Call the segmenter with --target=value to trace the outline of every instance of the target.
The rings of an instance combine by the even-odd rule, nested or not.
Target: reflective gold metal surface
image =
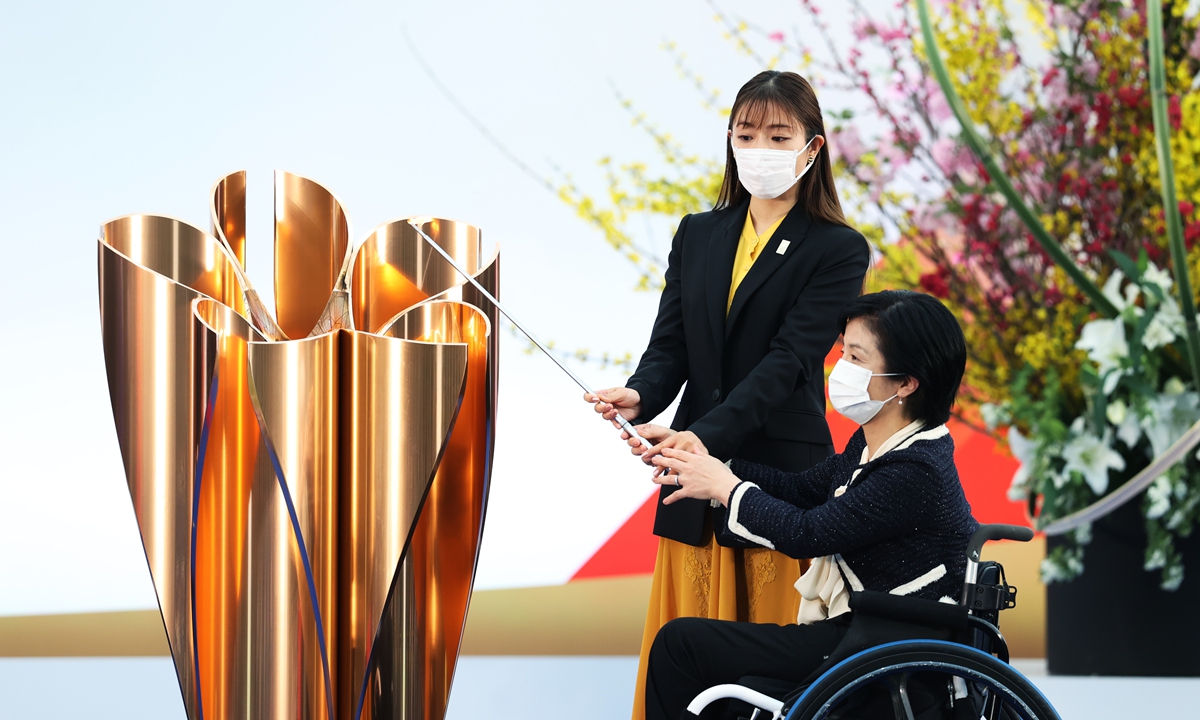
[[[339,704],[340,717],[353,718],[372,664],[378,656],[389,656],[395,649],[381,644],[379,627],[398,566],[408,544],[414,521],[434,476],[461,401],[467,361],[466,348],[461,345],[424,343],[354,332],[348,334],[346,378],[350,385],[343,416],[349,424],[343,477],[342,554],[343,567],[341,644]],[[390,603],[405,602],[393,594]],[[402,445],[396,434],[403,433]]]
[[[233,173],[213,187],[213,236],[168,217],[128,216],[104,225],[99,251],[101,315],[110,391],[131,493],[189,718],[403,718],[441,720],[445,713],[479,548],[494,438],[496,361],[495,312],[472,307],[470,289],[403,221],[381,226],[353,250],[344,214],[333,195],[313,182],[285,173],[276,174],[276,294],[280,325],[256,301],[239,261],[245,249],[245,173]],[[461,223],[431,219],[425,229],[495,293],[498,259],[482,255],[478,230]]]
[[[252,499],[261,502],[264,484],[275,477],[263,443],[250,395],[249,340],[257,338],[247,323],[227,306],[206,298],[194,302],[194,321],[197,327],[196,366],[203,368],[208,395],[203,432],[197,448],[197,484],[193,489],[193,511],[195,519],[192,588],[194,604],[197,675],[200,680],[205,718],[238,718],[238,709],[248,705],[251,690],[247,680],[246,643],[238,634],[250,612],[249,574],[254,565],[250,536]]]
[[[330,298],[349,246],[350,228],[341,204],[332,193],[314,181],[284,171],[276,171],[274,187],[275,207],[275,297],[276,321],[289,338],[307,337],[319,320]]]
[[[246,223],[246,171],[238,171],[227,176],[214,185],[211,192],[210,217],[213,234],[238,261],[234,266],[238,281],[241,286],[247,315],[254,327],[270,340],[284,340],[288,337],[277,324],[245,273]]]
[[[191,717],[198,711],[188,557],[191,544],[192,471],[205,402],[204,372],[193,364],[195,332],[191,303],[206,295],[238,309],[242,303],[230,257],[219,243],[196,228],[171,218],[136,215],[115,219],[102,227],[98,250],[99,296],[103,343],[111,402],[129,489],[185,703]]]
[[[383,614],[363,718],[399,717],[441,720],[447,706],[473,582],[488,487],[491,446],[489,429],[493,410],[489,395],[488,354],[490,323],[477,308],[453,301],[434,301],[415,307],[384,327],[382,333],[434,342],[466,343],[467,353],[466,385],[458,417],[394,582],[393,600]]]
[[[218,181],[212,188],[211,217],[213,236],[224,242],[243,270],[246,266],[246,171],[240,171],[230,174]]]
[[[327,649],[334,640],[329,622],[336,593],[337,335],[283,343],[263,342],[244,319],[211,301],[199,301],[195,312],[206,328],[205,348],[215,348],[216,380],[205,443],[201,448],[196,563],[198,657],[206,718],[324,718],[330,716]],[[241,432],[221,433],[223,422]],[[216,561],[212,566],[202,562],[209,555]]]

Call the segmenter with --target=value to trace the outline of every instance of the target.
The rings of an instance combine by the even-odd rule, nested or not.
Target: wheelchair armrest
[[[966,608],[960,605],[909,597],[874,591],[855,591],[851,593],[850,607],[857,614],[872,615],[902,622],[956,631],[967,629],[968,613]]]
[[[710,704],[718,700],[729,698],[739,700],[772,713],[773,720],[779,720],[785,704],[781,701],[740,685],[728,684],[723,684],[706,689],[696,696],[687,707],[687,713],[697,716]]]

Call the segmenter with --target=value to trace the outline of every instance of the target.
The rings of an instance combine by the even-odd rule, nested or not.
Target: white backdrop
[[[272,278],[270,172],[277,167],[312,177],[337,193],[347,206],[356,239],[380,222],[405,215],[430,214],[472,221],[502,250],[502,299],[530,328],[563,347],[638,353],[648,337],[658,297],[633,291],[637,275],[574,212],[503,156],[429,83],[402,39],[404,26],[439,76],[489,129],[539,174],[551,177],[559,167],[589,192],[604,191],[599,158],[654,161],[654,147],[619,104],[614,87],[689,148],[718,157],[723,151],[724,119],[702,108],[699,94],[678,76],[662,42],[673,39],[728,104],[739,85],[761,68],[729,43],[710,6],[699,0],[610,0],[600,3],[523,0],[454,3],[312,2],[40,2],[0,4],[0,254],[9,270],[0,292],[7,314],[0,372],[0,615],[155,607],[155,601],[127,491],[111,417],[99,339],[95,261],[97,228],[106,219],[131,212],[167,213],[207,228],[207,193],[212,182],[236,168],[250,170],[250,275],[266,296]],[[647,473],[579,399],[580,392],[543,357],[529,355],[504,331],[497,458],[477,588],[563,583],[651,492]],[[793,0],[741,0],[731,9],[788,32],[804,20]],[[624,382],[620,372],[580,369],[599,387]],[[643,239],[665,256],[670,238],[661,232]]]

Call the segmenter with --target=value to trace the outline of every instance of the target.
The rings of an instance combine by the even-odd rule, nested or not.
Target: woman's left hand
[[[680,499],[691,498],[710,500],[715,499],[725,504],[739,480],[722,461],[706,454],[702,455],[668,447],[663,449],[661,453],[653,458],[652,463],[661,469],[669,469],[672,473],[655,476],[654,482],[661,485],[678,486],[678,490],[663,500],[663,504],[670,504]]]
[[[671,431],[660,438],[651,439],[656,444],[642,452],[642,458],[645,463],[652,464],[653,458],[659,456],[664,449],[671,448],[701,455],[708,455],[707,449],[697,436],[689,431],[676,432]],[[664,468],[656,468],[655,477],[666,472]]]

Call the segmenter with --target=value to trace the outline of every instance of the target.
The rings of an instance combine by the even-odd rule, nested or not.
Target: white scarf
[[[840,615],[850,611],[849,603],[850,595],[834,554],[813,559],[809,568],[794,584],[801,596],[797,624],[809,624]],[[868,448],[864,446],[859,465],[878,458],[896,447],[923,427],[922,421],[916,420],[889,437],[878,449],[873,456],[869,456]],[[844,493],[859,475],[861,468],[857,468],[848,482],[835,492],[835,498]]]

